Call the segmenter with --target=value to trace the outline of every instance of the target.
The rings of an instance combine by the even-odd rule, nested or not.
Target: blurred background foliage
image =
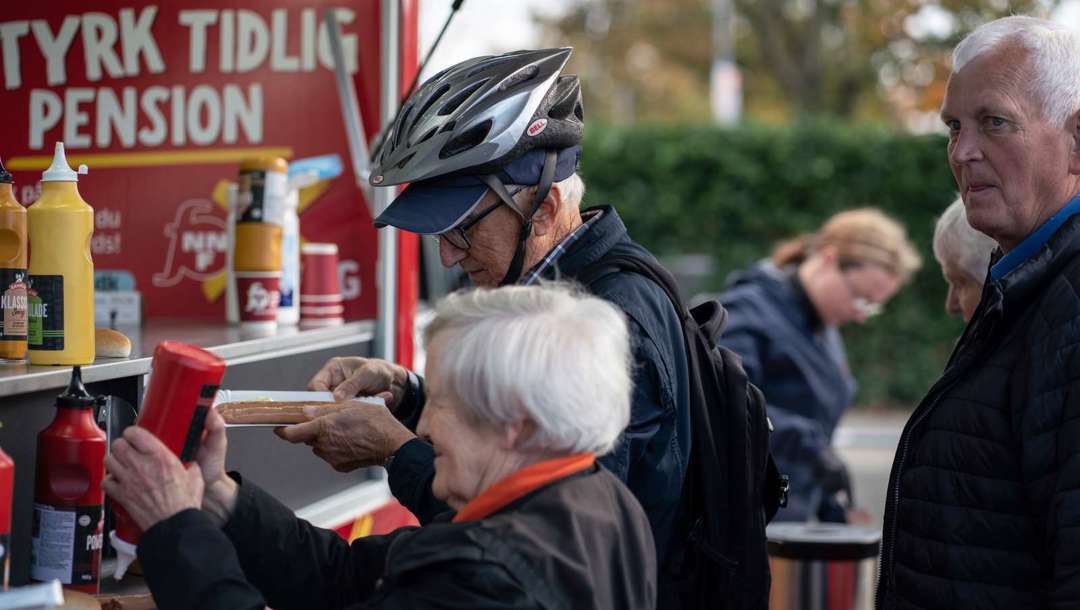
[[[946,287],[929,246],[935,219],[957,194],[945,157],[945,137],[938,114],[950,69],[952,47],[979,24],[1013,13],[1049,17],[1061,0],[570,0],[568,9],[553,18],[536,15],[545,44],[575,47],[568,72],[581,75],[588,123],[582,169],[588,187],[586,203],[614,203],[635,237],[680,272],[692,292],[721,289],[727,274],[769,254],[776,241],[814,229],[832,213],[858,206],[875,205],[905,223],[924,259],[924,267],[881,316],[864,325],[844,328],[853,369],[860,382],[859,403],[912,408],[940,373],[963,324],[942,311]],[[718,56],[726,56],[738,66],[742,118],[732,127],[716,127],[710,102],[710,75]]]
[[[556,18],[536,15],[546,44],[576,48],[568,70],[583,77],[587,115],[617,123],[643,119],[664,121],[709,120],[709,79],[716,41],[713,14],[720,3],[734,8],[728,36],[742,77],[743,105],[749,118],[776,123],[804,115],[825,115],[845,120],[867,120],[924,131],[938,124],[936,116],[949,72],[951,50],[972,28],[993,19],[1014,14],[1049,16],[1062,0],[572,0],[567,10]]]
[[[884,314],[861,326],[851,324],[843,329],[854,373],[860,382],[859,404],[913,407],[940,373],[963,324],[943,312],[946,287],[930,247],[933,224],[943,209],[956,197],[955,185],[945,160],[945,138],[937,135],[911,135],[869,126],[855,127],[821,119],[782,126],[751,124],[729,129],[706,125],[643,124],[620,126],[588,125],[581,169],[587,186],[586,205],[614,204],[635,238],[678,270],[678,255],[703,254],[714,262],[699,272],[702,276],[685,284],[692,292],[721,290],[728,273],[769,255],[775,242],[817,228],[830,214],[853,207],[875,205],[904,223],[925,262],[921,271],[889,304]]]

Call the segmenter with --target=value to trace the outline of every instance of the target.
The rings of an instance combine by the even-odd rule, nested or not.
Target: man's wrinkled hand
[[[189,508],[200,509],[204,487],[202,473],[197,465],[185,467],[173,453],[153,434],[137,425],[126,428],[122,437],[113,442],[110,455],[106,457],[105,462],[108,473],[102,484],[104,491],[114,500],[120,502],[137,525],[145,531],[157,523]]]
[[[314,391],[331,391],[337,401],[348,400],[360,395],[369,396],[382,396],[392,411],[401,402],[406,390],[408,371],[404,367],[384,360],[358,357],[337,357],[329,360],[309,382],[308,389]]]
[[[316,408],[304,408],[309,421],[302,423],[275,429],[278,436],[292,443],[303,443],[311,446],[314,454],[328,463],[337,471],[348,472],[363,467],[381,465],[404,444],[415,437],[385,406],[362,403],[355,403],[334,413],[320,416]]]

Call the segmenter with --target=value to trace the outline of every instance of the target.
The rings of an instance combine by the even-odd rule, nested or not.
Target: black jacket
[[[388,535],[359,538],[350,545],[334,532],[314,527],[249,482],[242,482],[236,510],[224,530],[216,528],[200,510],[186,510],[150,528],[141,539],[137,552],[159,610],[261,610],[268,605],[278,610],[482,608],[495,609],[564,609],[579,608],[652,610],[656,597],[656,567],[653,542],[643,512],[628,490],[606,470],[596,467],[550,484],[514,502],[484,520],[448,523],[449,513],[423,528],[402,528]]]
[[[829,521],[843,521],[844,512],[835,499],[825,496],[814,467],[821,452],[829,446],[838,422],[854,399],[855,382],[850,372],[842,339],[837,329],[823,324],[791,269],[779,269],[766,261],[734,275],[720,300],[728,312],[728,323],[720,342],[739,355],[750,381],[763,391],[767,401],[768,415],[774,426],[770,447],[780,470],[790,478],[788,505],[777,513],[776,519],[804,521],[814,517]]]
[[[878,607],[892,609],[989,609],[1080,608],[1080,216],[1074,216],[1063,224],[1038,253],[1000,279],[987,281],[981,302],[939,380],[922,401],[905,427],[892,471],[886,509]]]
[[[600,279],[591,289],[594,294],[614,304],[627,315],[635,365],[630,424],[612,451],[598,460],[627,485],[643,507],[651,525],[661,565],[678,550],[672,546],[683,544],[679,519],[682,485],[688,464],[690,448],[688,368],[680,320],[662,289],[642,276],[631,273],[618,273]],[[403,446],[388,467],[390,487],[395,497],[424,524],[446,509],[431,493],[431,484],[434,473],[432,448],[416,439]],[[548,279],[573,279],[609,253],[631,252],[651,258],[648,252],[629,238],[626,228],[613,207],[602,206],[602,216],[559,258]],[[407,423],[415,425],[422,405],[402,405],[399,409]]]

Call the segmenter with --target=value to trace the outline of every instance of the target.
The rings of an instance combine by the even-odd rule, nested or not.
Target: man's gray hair
[[[585,189],[584,183],[579,174],[575,173],[558,183],[563,201],[572,207],[580,207],[584,197]]]
[[[959,43],[953,53],[953,74],[959,71],[971,60],[1008,43],[1018,43],[1029,51],[1034,74],[1030,83],[1025,83],[1025,87],[1029,87],[1046,121],[1060,127],[1080,108],[1080,32],[1058,23],[1033,17],[1013,16],[995,20],[978,27]]]
[[[943,268],[947,261],[980,282],[985,280],[990,258],[997,244],[994,240],[971,227],[967,219],[962,199],[957,199],[945,211],[935,225],[932,244],[934,255]]]
[[[608,453],[629,421],[632,385],[629,337],[624,315],[610,303],[556,282],[536,286],[512,286],[462,291],[449,295],[436,305],[434,319],[424,332],[424,342],[430,347],[437,338],[434,357],[441,385],[478,421],[497,426],[532,421],[537,431],[521,445],[523,450]]]
[[[585,185],[582,179],[577,173],[573,173],[562,181],[555,183],[559,188],[561,199],[563,203],[572,208],[579,208],[583,201],[585,190]],[[531,205],[537,189],[534,185],[523,189],[520,193],[515,196],[515,200],[523,209],[527,209]]]

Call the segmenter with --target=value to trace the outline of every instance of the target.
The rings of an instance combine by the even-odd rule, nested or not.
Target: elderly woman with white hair
[[[945,307],[947,313],[961,316],[965,322],[970,321],[980,301],[984,282],[992,253],[997,246],[993,239],[973,229],[967,221],[963,201],[959,198],[949,206],[936,223],[933,236],[933,251],[948,285]]]
[[[608,302],[551,285],[478,290],[450,295],[437,306],[436,317],[426,331],[428,399],[417,432],[432,443],[436,454],[433,493],[454,510],[426,526],[346,542],[333,532],[313,527],[247,480],[224,471],[226,440],[221,416],[213,412],[197,466],[187,469],[149,432],[133,426],[114,444],[105,488],[145,530],[137,551],[159,609],[237,610],[339,608],[596,608],[651,609],[656,605],[656,560],[650,526],[641,507],[621,481],[596,464],[595,457],[610,450],[629,419],[631,386],[628,328],[621,314]]]

